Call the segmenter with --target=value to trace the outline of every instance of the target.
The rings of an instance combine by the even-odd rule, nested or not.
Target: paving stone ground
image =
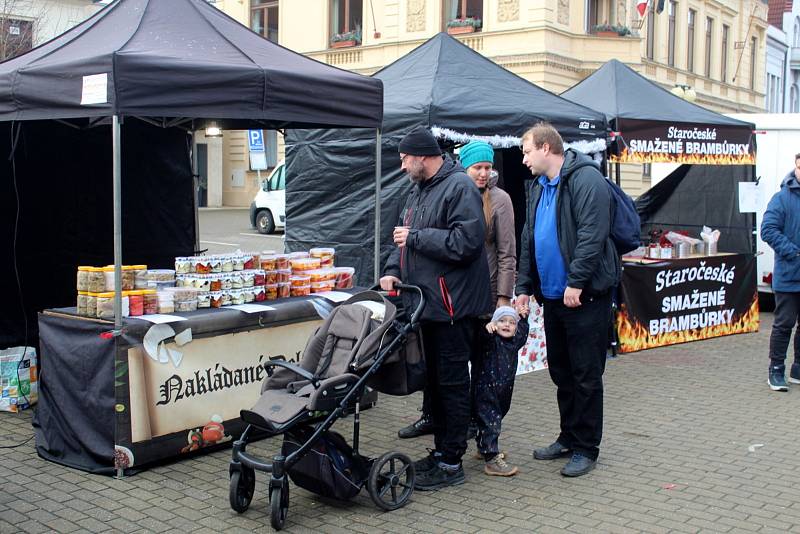
[[[378,512],[365,492],[348,504],[324,500],[292,485],[286,532],[433,532],[654,532],[800,532],[800,488],[798,469],[800,386],[793,386],[788,393],[771,393],[766,384],[766,353],[772,314],[763,314],[760,333],[740,335],[624,355],[608,363],[606,374],[606,413],[604,437],[598,468],[585,478],[565,479],[558,472],[565,460],[542,462],[531,459],[532,447],[549,443],[559,431],[554,388],[546,371],[518,377],[512,409],[504,423],[501,445],[521,473],[512,479],[484,476],[481,463],[472,459],[473,443],[464,461],[468,479],[464,485],[431,493],[415,493],[407,507],[394,512]],[[85,473],[44,461],[36,455],[32,441],[19,448],[0,450],[0,532],[270,532],[265,478],[259,474],[255,499],[248,512],[239,515],[228,508],[228,450],[158,467],[121,480]],[[418,458],[432,439],[396,440],[396,429],[416,419],[420,395],[404,398],[381,397],[377,407],[363,413],[362,440],[364,452],[373,456],[397,449]],[[0,413],[0,446],[20,441],[31,435],[30,412],[18,415]],[[264,440],[249,450],[271,456],[280,445],[278,439]],[[353,423],[346,419],[334,428],[347,435]]]

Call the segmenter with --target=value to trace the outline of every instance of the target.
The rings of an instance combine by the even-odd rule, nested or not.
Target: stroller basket
[[[265,364],[268,376],[262,385],[262,394],[253,409],[241,411],[241,417],[249,426],[234,444],[230,466],[230,504],[235,511],[242,513],[247,510],[254,494],[255,470],[271,473],[269,488],[272,526],[277,530],[283,527],[288,509],[289,477],[299,486],[320,495],[344,500],[354,497],[365,484],[374,503],[386,511],[404,506],[413,492],[414,468],[409,456],[391,451],[376,460],[359,455],[360,403],[370,387],[387,394],[404,395],[422,389],[425,378],[425,359],[417,323],[425,304],[421,290],[415,286],[397,285],[398,289],[418,292],[419,304],[409,317],[377,291],[365,291],[354,296],[334,310],[307,343],[299,365],[281,360],[272,360]],[[246,448],[252,427],[285,436],[281,452],[269,463],[248,454]],[[353,446],[348,445],[342,436],[329,430],[334,422],[349,413],[354,413]]]

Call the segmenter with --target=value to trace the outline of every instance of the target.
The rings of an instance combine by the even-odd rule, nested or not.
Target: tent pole
[[[121,273],[122,253],[121,212],[121,132],[119,116],[115,114],[112,118],[113,181],[113,224],[115,289],[114,304],[115,330],[118,335],[122,327],[122,277]]]
[[[376,157],[375,180],[375,218],[374,241],[374,284],[378,285],[380,276],[380,247],[381,225],[381,200],[380,196],[381,190],[381,173],[382,163],[381,159],[382,155],[381,144],[381,128],[376,128]]]
[[[621,187],[621,164],[618,162],[615,163],[616,175],[616,184]]]
[[[191,135],[192,135],[191,156],[192,173],[193,195],[194,231],[195,229],[194,250],[196,254],[199,249],[199,243],[199,188],[198,161],[196,130],[193,129]]]

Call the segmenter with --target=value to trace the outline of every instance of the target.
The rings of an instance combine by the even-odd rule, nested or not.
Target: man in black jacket
[[[414,184],[392,237],[397,247],[390,255],[380,281],[382,289],[389,290],[399,281],[421,287],[425,300],[421,325],[427,365],[427,380],[434,426],[435,451],[416,463],[416,490],[430,490],[464,482],[465,477],[461,462],[466,446],[470,410],[468,362],[472,351],[478,348],[475,318],[491,311],[489,273],[484,247],[485,225],[479,190],[461,167],[448,156],[443,156],[435,139],[427,128],[417,127],[401,140],[399,147],[402,168]],[[412,292],[402,292],[404,304],[410,310],[416,305]]]
[[[534,459],[549,460],[572,454],[571,458],[561,471],[563,476],[581,476],[594,468],[599,452],[603,418],[603,381],[608,333],[606,327],[611,319],[611,288],[618,284],[621,272],[618,254],[610,237],[613,203],[608,186],[596,163],[587,156],[571,150],[564,151],[562,138],[550,124],[538,123],[523,136],[523,162],[536,178],[528,184],[526,220],[521,237],[521,253],[516,291],[519,305],[527,305],[532,294],[543,307],[549,373],[557,388],[561,433],[553,444],[534,451]]]

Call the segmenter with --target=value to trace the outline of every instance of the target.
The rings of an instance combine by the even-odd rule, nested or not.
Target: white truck
[[[757,140],[756,175],[759,179],[758,186],[756,221],[758,233],[757,242],[757,249],[759,253],[757,260],[758,293],[772,294],[771,284],[774,261],[774,251],[760,239],[760,230],[763,216],[769,201],[780,188],[781,181],[794,167],[794,156],[800,152],[800,114],[728,114],[728,116],[756,124]]]
[[[264,180],[250,207],[249,213],[251,226],[255,228],[262,234],[271,234],[277,229],[285,228],[285,165],[282,160],[273,170],[268,178]]]

